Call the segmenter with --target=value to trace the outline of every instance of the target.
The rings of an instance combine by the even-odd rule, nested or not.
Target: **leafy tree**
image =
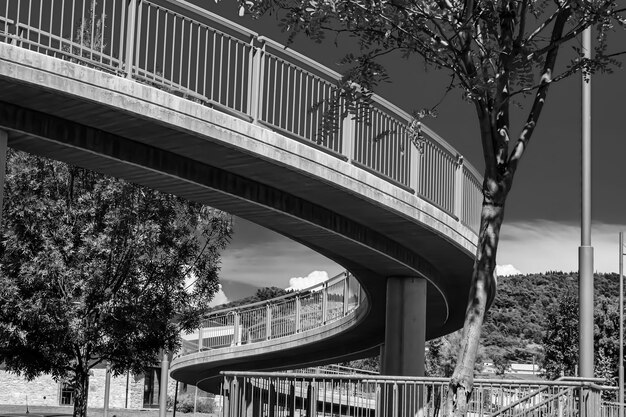
[[[289,293],[287,290],[273,286],[274,287],[266,287],[257,289],[254,297],[259,301],[271,300],[271,299],[279,297],[285,295]]]
[[[213,311],[228,309],[240,306],[245,306],[245,305],[268,300],[286,295],[290,293],[289,291],[274,286],[272,287],[263,287],[256,290],[255,294],[244,298],[216,306],[210,309]]]
[[[518,167],[540,118],[550,85],[582,70],[586,76],[595,71],[609,70],[619,53],[608,52],[609,31],[624,27],[626,23],[617,0],[381,0],[240,0],[240,14],[249,13],[255,16],[278,10],[283,10],[282,25],[291,37],[301,31],[313,39],[322,40],[324,32],[334,32],[338,43],[343,32],[359,40],[361,53],[346,55],[345,63],[354,65],[344,75],[341,81],[342,93],[331,99],[329,118],[336,129],[336,115],[347,116],[346,110],[339,105],[343,99],[347,101],[346,109],[356,117],[368,114],[357,110],[369,102],[372,90],[388,76],[377,58],[395,51],[407,56],[420,56],[427,66],[448,72],[451,76],[450,88],[460,88],[465,99],[473,103],[480,130],[475,142],[481,144],[485,164],[481,218],[475,263],[457,364],[452,378],[447,405],[447,413],[465,414],[472,387],[473,370],[489,293],[494,285],[493,277],[500,233],[506,203]],[[576,37],[592,25],[597,28],[594,59],[585,58]],[[567,65],[557,66],[557,57],[565,46],[574,48]],[[417,113],[415,141],[420,141],[419,118],[433,111],[429,109]],[[523,120],[518,128],[511,125],[514,120]]]
[[[130,370],[138,374],[155,363],[160,349],[175,351],[179,345],[179,331],[197,328],[199,315],[204,312],[217,288],[220,252],[226,245],[231,233],[231,218],[219,211],[166,194],[57,162],[9,150],[0,249],[0,361],[6,365],[6,369],[31,379],[44,373],[69,382],[74,390],[74,416],[85,416],[86,410],[90,369],[106,361],[115,376]],[[189,275],[196,278],[193,288],[184,284]]]
[[[457,359],[456,353],[461,342],[462,333],[457,331],[439,338],[431,340],[426,343],[426,355],[425,359],[426,363],[425,370],[427,376],[434,377],[450,377],[453,373]],[[475,371],[480,372],[482,368],[484,356],[484,349],[479,347],[478,355],[478,359],[475,364]]]
[[[571,293],[559,301],[556,313],[550,316],[544,340],[545,357],[543,366],[545,370],[545,376],[554,379],[562,375],[570,376],[575,374],[578,361],[578,339],[579,335],[578,320],[578,298]],[[604,379],[607,383],[616,385],[618,377],[619,347],[619,314],[615,296],[611,299],[604,296],[596,297],[594,316],[594,328],[595,376]]]
[[[350,368],[359,369],[372,372],[380,372],[380,356],[374,356],[367,358],[354,360],[342,363],[340,364]]]

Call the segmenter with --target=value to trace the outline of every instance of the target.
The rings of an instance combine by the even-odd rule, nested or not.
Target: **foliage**
[[[578,297],[570,293],[559,301],[555,314],[550,315],[547,329],[544,340],[545,357],[544,362],[545,375],[551,379],[564,375],[569,376],[576,374],[576,366],[578,362],[578,339],[579,335],[578,320]],[[618,375],[619,349],[619,315],[616,296],[609,298],[602,295],[596,298],[594,317],[594,341],[595,377],[604,379],[607,384],[617,385]]]
[[[195,411],[199,413],[214,413],[216,410],[214,396],[198,396],[196,401],[193,394],[187,392],[176,399],[176,411],[184,413],[193,413],[195,404]],[[170,396],[168,398],[168,408],[172,409],[174,405],[174,398]]]
[[[289,291],[277,287],[271,286],[273,287],[266,287],[258,288],[254,295],[237,300],[214,307],[210,310],[214,311],[232,308],[240,306],[268,300],[286,295],[290,293]]]
[[[376,372],[380,372],[380,357],[378,356],[371,357],[362,359],[354,360],[342,363],[340,365],[350,368],[359,369],[367,371]]]
[[[545,354],[544,343],[548,329],[555,327],[555,321],[562,320],[557,313],[560,309],[559,302],[566,303],[564,296],[571,297],[573,305],[569,312],[577,324],[578,316],[577,298],[578,290],[578,274],[558,271],[550,271],[545,273],[499,277],[498,288],[498,295],[486,316],[480,344],[485,348],[485,360],[496,363],[543,363]],[[595,300],[618,298],[618,274],[595,274],[594,278]],[[573,375],[575,359],[573,365],[565,370],[566,374]],[[550,378],[560,376],[560,371],[547,374]],[[577,348],[577,340],[569,344]],[[596,311],[597,316],[604,313]],[[569,346],[566,342],[562,346]]]
[[[75,414],[84,415],[90,368],[108,361],[115,376],[130,370],[139,374],[146,366],[155,364],[160,349],[174,351],[179,347],[179,331],[197,328],[200,314],[206,311],[217,286],[220,252],[226,245],[231,233],[231,218],[216,210],[166,194],[57,162],[9,150],[0,252],[0,359],[8,370],[32,378],[43,373],[70,381],[75,390]],[[197,278],[192,290],[184,283],[189,275]]]
[[[550,379],[555,379],[564,375],[575,375],[575,371],[578,361],[578,341],[579,337],[578,326],[578,299],[576,295],[570,293],[561,299],[554,314],[550,315],[547,329],[544,340],[545,355],[544,362],[545,375]]]
[[[427,350],[426,355],[426,364],[425,368],[427,376],[434,377],[451,377],[457,360],[456,354],[461,341],[462,334],[458,331],[439,338],[428,341],[426,345]],[[478,353],[478,358],[475,365],[475,372],[481,372],[484,354],[484,350],[480,349]]]

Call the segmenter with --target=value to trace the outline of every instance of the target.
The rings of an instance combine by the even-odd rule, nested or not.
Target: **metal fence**
[[[183,337],[183,347],[179,354],[184,355],[201,351],[231,346],[239,346],[289,336],[329,324],[355,311],[362,302],[364,296],[357,280],[347,271],[317,286],[269,300],[216,311],[210,314],[201,321],[200,329]]]
[[[349,161],[413,192],[436,205],[476,232],[478,228],[482,185],[480,175],[441,138],[428,129],[424,128],[420,151],[415,147],[410,115],[377,96],[373,97],[373,105],[358,110],[359,118],[340,110],[331,112],[327,101],[340,94],[337,85],[340,75],[308,58],[251,31],[182,0],[0,0],[0,41],[12,43],[41,53],[76,62],[139,81],[269,127],[286,135]],[[324,134],[324,123],[329,123],[335,127]]]
[[[350,375],[267,373],[239,372],[225,372],[222,393],[224,397],[223,417],[265,416],[276,417],[310,416],[321,417],[345,416],[382,417],[433,417],[442,415],[448,389],[449,380],[444,378],[387,377],[378,375]],[[603,401],[601,395],[615,391],[616,387],[601,386],[587,380],[553,381],[484,380],[474,380],[474,387],[469,400],[468,416],[556,416],[560,417],[599,416],[613,416],[617,408],[615,404]]]

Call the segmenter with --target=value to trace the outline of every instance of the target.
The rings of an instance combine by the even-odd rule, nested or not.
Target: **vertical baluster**
[[[325,324],[327,319],[328,302],[327,297],[327,284],[326,281],[323,285],[322,292],[322,324]]]
[[[267,340],[271,339],[272,335],[271,329],[272,321],[272,312],[271,305],[268,303],[266,306],[266,340]]]
[[[240,320],[241,322],[241,318],[239,313],[235,311],[233,314],[233,328],[234,334],[233,341],[235,345],[236,346],[242,345],[241,344],[241,336],[242,330]]]
[[[135,40],[135,36],[137,0],[129,0],[128,13],[127,27],[126,34],[126,57],[125,61],[126,69],[126,78],[132,78],[132,71],[134,54]]]

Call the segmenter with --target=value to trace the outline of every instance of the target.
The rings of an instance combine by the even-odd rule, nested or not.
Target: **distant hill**
[[[227,280],[220,279],[220,283],[223,291],[230,301],[240,300],[240,299],[252,296],[255,294],[260,287],[256,285],[237,281]]]
[[[505,356],[514,362],[541,362],[542,356],[541,346],[548,321],[547,317],[556,307],[559,298],[568,293],[578,294],[578,273],[566,273],[558,271],[551,271],[546,273],[498,277],[498,285],[496,298],[486,317],[482,332],[481,343],[484,348],[484,356],[487,361],[495,361]],[[594,278],[595,294],[596,298],[600,295],[616,299],[619,293],[619,276],[615,274],[596,274]]]

